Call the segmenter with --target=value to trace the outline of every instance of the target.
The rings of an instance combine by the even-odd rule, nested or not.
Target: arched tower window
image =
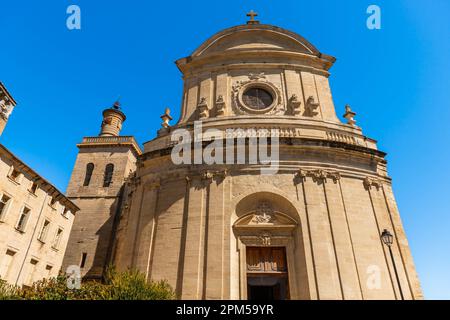
[[[113,173],[114,169],[114,165],[112,164],[107,164],[105,168],[104,179],[103,187],[109,187],[112,181]]]
[[[89,186],[91,179],[94,168],[94,164],[92,163],[88,163],[86,167],[86,172],[83,186]]]

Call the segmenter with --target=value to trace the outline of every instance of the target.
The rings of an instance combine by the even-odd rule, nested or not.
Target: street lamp
[[[404,298],[401,286],[400,281],[395,262],[391,246],[392,246],[393,242],[393,235],[386,229],[384,229],[381,235],[381,239],[384,244],[388,247],[392,262],[394,270],[398,285],[402,301]]]

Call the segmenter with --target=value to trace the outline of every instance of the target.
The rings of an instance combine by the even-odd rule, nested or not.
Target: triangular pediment
[[[257,210],[253,212],[245,215],[236,221],[233,227],[238,229],[247,228],[286,228],[290,229],[294,228],[298,224],[295,220],[285,214],[280,212],[267,210],[268,211],[261,210]]]

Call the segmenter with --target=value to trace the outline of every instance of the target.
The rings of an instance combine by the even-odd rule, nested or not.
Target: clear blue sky
[[[65,190],[77,152],[76,144],[85,136],[98,134],[102,110],[112,104],[119,94],[128,118],[122,131],[123,135],[134,135],[141,144],[154,137],[164,108],[169,105],[178,118],[183,80],[173,61],[189,54],[208,37],[224,28],[245,23],[247,10],[253,9],[259,13],[261,22],[286,28],[304,36],[323,52],[339,58],[332,69],[331,83],[338,114],[343,114],[345,104],[349,103],[357,113],[357,119],[365,134],[379,141],[379,148],[388,153],[389,169],[399,207],[426,298],[433,299],[450,299],[450,173],[448,166],[450,159],[449,141],[450,101],[450,1],[444,0],[302,1],[235,0],[219,1],[91,1],[86,0],[58,1],[0,1],[1,48],[0,53],[0,78],[19,103],[0,141],[60,189]],[[82,11],[82,30],[70,32],[66,27],[66,7],[71,4],[78,4]],[[371,4],[378,4],[382,11],[382,30],[371,31],[366,28],[366,8]]]

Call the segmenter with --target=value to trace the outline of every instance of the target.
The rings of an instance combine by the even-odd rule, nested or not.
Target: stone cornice
[[[384,152],[374,149],[367,148],[362,146],[355,145],[344,142],[336,141],[330,141],[318,139],[294,138],[279,138],[280,148],[293,146],[298,147],[305,147],[309,148],[313,147],[326,148],[336,148],[338,149],[356,152],[372,157],[378,157],[380,162],[385,162],[384,157],[387,155]],[[140,161],[144,161],[170,155],[173,146],[163,148],[143,153],[140,157]],[[203,147],[206,147],[210,142],[205,140],[203,143]]]
[[[133,152],[134,152],[136,156],[139,156],[143,153],[133,136],[105,136],[103,137],[97,136],[95,137],[84,137],[82,142],[76,145],[78,148],[95,147],[121,147],[125,146],[130,147]]]

